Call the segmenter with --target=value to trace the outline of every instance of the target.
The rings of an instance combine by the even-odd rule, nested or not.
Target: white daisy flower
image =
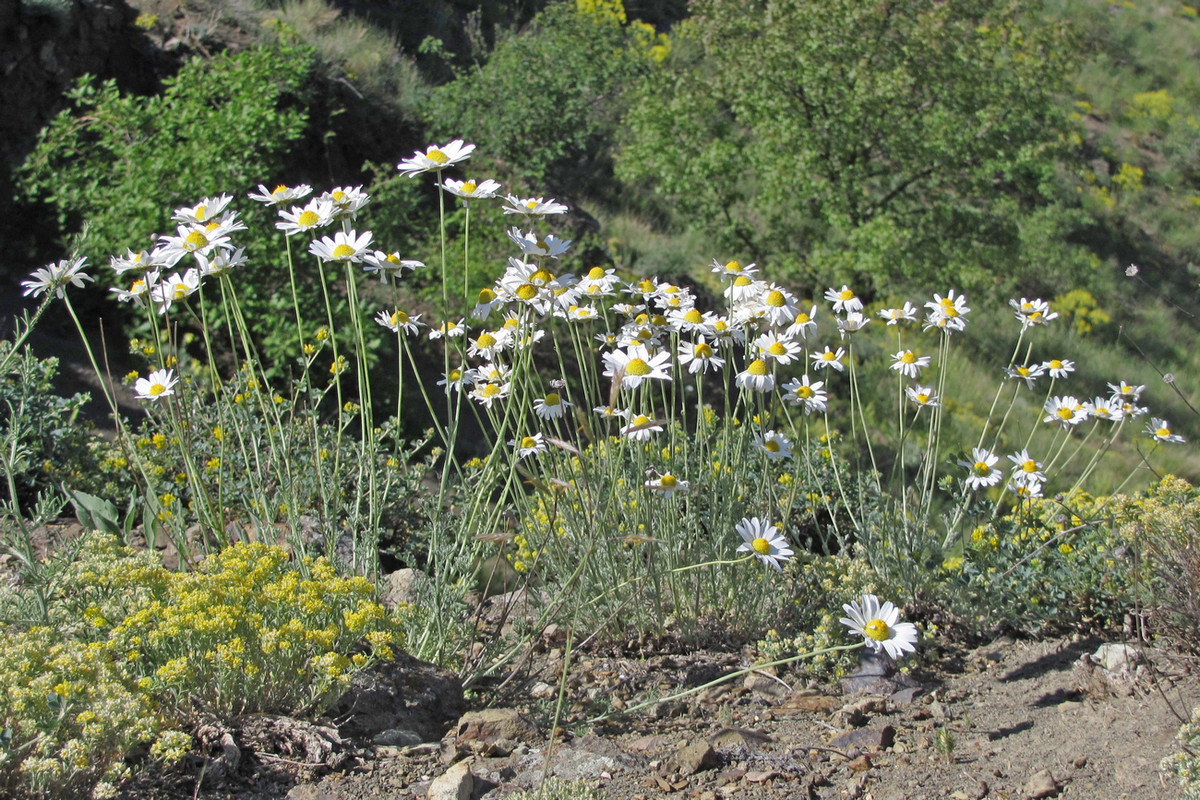
[[[448,191],[466,200],[494,198],[501,187],[500,183],[490,179],[478,182],[472,180],[462,181],[447,178],[443,182],[443,187]]]
[[[802,353],[802,348],[786,337],[772,332],[768,332],[760,335],[753,343],[759,354],[765,358],[783,365],[789,364],[793,361],[799,359]]]
[[[465,320],[460,318],[458,321],[450,320],[442,323],[436,329],[431,327],[427,337],[431,340],[436,340],[444,337],[449,338],[456,338],[464,336],[467,330],[465,324]]]
[[[1081,402],[1074,396],[1051,397],[1047,402],[1044,409],[1046,414],[1042,422],[1057,422],[1065,428],[1079,424],[1086,419],[1086,412]]]
[[[813,369],[820,369],[828,367],[834,369],[839,372],[844,372],[845,366],[842,361],[845,355],[844,349],[840,347],[835,351],[832,351],[830,347],[826,346],[822,352],[809,354],[813,364]]]
[[[197,253],[208,255],[216,248],[233,249],[228,236],[216,230],[210,230],[205,226],[189,225],[181,225],[177,227],[177,236],[160,236],[161,245],[157,250],[165,264],[172,266],[179,262],[184,256]]]
[[[772,430],[760,434],[756,432],[754,445],[772,461],[788,459],[792,458],[793,445],[785,434]]]
[[[805,373],[800,379],[794,378],[783,387],[783,400],[794,407],[802,406],[806,414],[823,413],[827,410],[827,394],[823,388],[824,381],[810,382],[809,376]]]
[[[972,449],[970,459],[958,461],[959,465],[967,467],[970,472],[965,482],[970,489],[975,490],[996,485],[1004,478],[1002,472],[995,468],[999,458],[984,448],[977,447]]]
[[[537,416],[546,420],[558,419],[563,417],[566,413],[567,408],[571,407],[574,403],[564,400],[558,392],[550,392],[545,395],[534,400],[534,411]]]
[[[478,402],[486,408],[490,409],[494,403],[507,397],[511,388],[511,383],[500,383],[489,381],[477,384],[467,395]]]
[[[892,308],[880,310],[876,315],[885,321],[888,326],[897,325],[901,322],[915,323],[918,309],[906,300],[901,308]]]
[[[510,331],[503,328],[491,332],[487,331],[481,332],[477,338],[469,340],[468,355],[474,357],[481,357],[491,360],[508,347],[513,339]]]
[[[516,449],[518,458],[523,459],[530,456],[534,456],[546,451],[547,447],[540,432],[535,433],[531,436],[525,436],[518,439],[511,440],[507,443]]]
[[[689,490],[689,482],[684,480],[680,480],[670,473],[667,473],[644,482],[644,487],[665,497],[670,497],[677,493],[686,494]]]
[[[913,623],[899,622],[899,612],[890,601],[881,604],[876,596],[867,594],[856,601],[842,606],[848,616],[840,619],[841,624],[847,626],[853,633],[862,636],[867,647],[874,652],[885,652],[894,660],[898,660],[909,652],[914,652],[919,633]]]
[[[631,418],[628,424],[620,429],[621,434],[639,442],[648,441],[654,433],[664,431],[659,422],[643,414],[639,414]]]
[[[735,382],[738,387],[763,393],[771,391],[775,385],[775,379],[766,361],[762,359],[755,359],[748,364],[745,370],[739,373],[735,378]]]
[[[615,292],[615,287],[618,280],[615,269],[606,269],[600,266],[593,266],[579,281],[575,288],[581,295],[592,296],[612,296]]]
[[[312,187],[306,184],[302,184],[292,187],[282,184],[277,185],[273,190],[269,190],[262,184],[258,185],[259,194],[249,193],[249,199],[271,206],[276,206],[302,199],[312,193]]]
[[[1046,476],[1042,471],[1043,465],[1030,456],[1027,450],[1023,449],[1006,457],[1013,463],[1012,477],[1023,481],[1036,480],[1043,484],[1046,480]]]
[[[595,407],[593,411],[602,417],[608,419],[620,419],[624,420],[629,418],[631,412],[629,410],[616,408],[609,405]]]
[[[661,352],[651,355],[645,345],[632,345],[626,351],[618,350],[602,355],[606,368],[603,375],[619,382],[623,388],[636,389],[646,380],[661,380],[668,381],[672,379],[666,369],[671,359],[669,352]]]
[[[795,318],[791,325],[786,329],[785,334],[790,338],[807,339],[816,335],[817,331],[816,315],[817,311],[817,307],[814,303],[808,312],[798,310]]]
[[[248,262],[248,258],[245,254],[245,248],[238,248],[234,251],[219,250],[210,257],[201,253],[194,254],[198,266],[200,278],[217,277],[230,273],[235,269],[244,265]]]
[[[505,197],[505,204],[502,209],[504,214],[517,214],[529,216],[538,216],[562,214],[569,210],[565,204],[557,203],[553,199],[545,200],[541,197],[533,198],[519,198],[515,195],[510,194]]]
[[[906,396],[919,407],[937,407],[940,403],[940,399],[935,395],[932,387],[918,385],[905,388]]]
[[[745,518],[734,527],[741,536],[744,543],[737,548],[737,553],[748,553],[755,556],[765,564],[782,573],[782,563],[787,561],[794,554],[785,537],[781,535],[777,527],[757,517]]]
[[[754,263],[743,265],[735,259],[724,264],[714,259],[711,265],[711,272],[729,280],[733,280],[740,276],[752,278],[758,271]]]
[[[190,268],[181,275],[177,274],[168,276],[155,284],[151,289],[151,299],[159,305],[158,314],[165,314],[173,303],[181,302],[200,288],[201,278],[198,268]]]
[[[352,220],[356,218],[357,211],[366,205],[370,198],[369,194],[364,191],[360,185],[356,187],[337,187],[319,197],[318,201],[331,203],[333,207],[333,220]]]
[[[125,256],[118,257],[114,256],[110,257],[110,267],[119,275],[123,274],[128,271],[146,272],[166,266],[165,262],[156,257],[158,250],[152,252],[142,251],[136,253],[128,249]]]
[[[740,275],[723,291],[723,296],[733,304],[740,304],[757,299],[764,291],[766,284],[747,275]]]
[[[311,254],[324,261],[359,263],[363,261],[372,238],[372,232],[366,231],[360,235],[353,230],[335,232],[334,237],[326,237],[313,241],[308,249]]]
[[[1115,397],[1107,398],[1097,397],[1089,404],[1085,404],[1085,408],[1093,418],[1116,422],[1124,418],[1124,412],[1120,399]]]
[[[1006,486],[1006,490],[1021,500],[1025,500],[1043,497],[1043,492],[1044,482],[1018,474],[1013,477]]]
[[[1183,436],[1173,433],[1167,420],[1160,418],[1153,418],[1151,423],[1145,429],[1157,442],[1172,443],[1182,443],[1186,440]]]
[[[472,318],[482,320],[486,319],[494,308],[504,303],[503,299],[499,297],[493,289],[485,288],[480,290],[477,302],[471,313]]]
[[[207,197],[203,199],[195,206],[178,208],[171,217],[172,221],[188,224],[196,224],[203,225],[219,217],[231,201],[233,196],[223,194],[218,197]]]
[[[136,398],[140,400],[156,401],[160,399],[174,394],[174,387],[178,384],[178,379],[174,377],[171,369],[153,371],[147,378],[139,378],[135,381],[134,390]]]
[[[1022,323],[1022,329],[1039,325],[1048,325],[1050,321],[1057,318],[1058,314],[1050,310],[1049,303],[1041,299],[1030,300],[1022,297],[1020,301],[1011,298],[1008,303],[1014,310],[1017,320]]]
[[[35,270],[30,275],[30,279],[22,282],[24,289],[23,296],[38,297],[50,290],[60,299],[65,297],[65,286],[70,285],[82,288],[85,281],[95,281],[92,277],[82,272],[86,262],[86,256],[69,259],[64,259]]]
[[[1074,362],[1069,360],[1052,359],[1042,363],[1043,369],[1049,372],[1051,377],[1057,379],[1065,379],[1075,368]]]
[[[1140,394],[1144,391],[1146,385],[1134,385],[1121,381],[1117,384],[1107,384],[1111,391],[1113,398],[1119,398],[1125,401],[1135,402],[1140,398]]]
[[[856,332],[864,328],[871,320],[866,317],[860,312],[851,312],[842,317],[834,317],[841,339],[846,339],[848,335]]]
[[[838,313],[843,312],[847,313],[854,312],[860,312],[863,307],[863,303],[847,285],[843,285],[840,291],[830,287],[824,294],[825,299],[833,303],[833,312]]]
[[[285,211],[281,210],[279,215],[283,221],[275,223],[275,227],[290,236],[316,229],[331,224],[333,220],[334,208],[331,202],[314,199],[302,207],[297,206]]]
[[[893,362],[890,368],[909,378],[914,379],[918,377],[921,370],[929,366],[931,360],[931,356],[917,356],[912,350],[901,350],[892,356]]]
[[[425,152],[416,151],[413,156],[399,163],[397,169],[408,177],[412,177],[429,171],[440,172],[445,168],[469,158],[475,148],[474,144],[464,144],[462,139],[456,139],[443,146],[433,145],[428,146]]]
[[[773,325],[779,326],[790,325],[795,319],[799,310],[795,298],[792,294],[781,287],[772,284],[765,287],[759,301],[764,309],[766,318]]]
[[[713,347],[706,342],[705,337],[701,334],[695,343],[684,341],[680,342],[679,349],[679,361],[681,366],[686,368],[690,374],[706,373],[710,369],[719,369],[725,364],[725,359],[716,355]]]
[[[375,318],[377,323],[395,333],[416,334],[424,323],[420,322],[420,315],[411,316],[401,310],[397,309],[391,313],[380,311]]]
[[[116,293],[118,302],[136,302],[144,307],[145,301],[149,299],[151,290],[159,280],[159,271],[151,270],[133,281],[128,290],[113,288],[109,292]]]
[[[1030,365],[1022,365],[1015,367],[1005,369],[1006,374],[1009,378],[1017,380],[1024,380],[1028,388],[1032,390],[1037,379],[1045,374],[1045,367],[1041,364],[1034,364]]]
[[[406,271],[410,272],[426,267],[424,263],[418,260],[401,258],[398,252],[387,253],[377,250],[370,253],[364,253],[362,257],[363,271],[369,273],[378,273],[382,283],[387,283],[390,275],[395,281]]]
[[[563,240],[551,234],[540,239],[534,232],[522,232],[518,227],[512,227],[507,232],[507,236],[521,251],[524,255],[529,256],[557,258],[567,251],[571,243],[571,240]]]
[[[437,385],[445,387],[444,391],[448,394],[452,389],[461,391],[464,383],[473,383],[475,378],[475,371],[469,369],[464,371],[461,367],[453,368],[437,382]]]

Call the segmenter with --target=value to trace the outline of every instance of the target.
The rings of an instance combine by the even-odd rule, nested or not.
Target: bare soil
[[[1173,734],[1200,699],[1200,682],[1178,662],[1161,652],[1112,672],[1089,663],[1102,639],[1075,637],[1041,641],[1000,640],[975,648],[947,644],[914,676],[921,687],[889,696],[844,694],[839,687],[796,688],[792,677],[744,676],[683,699],[592,725],[585,722],[599,706],[631,704],[652,686],[662,695],[739,670],[748,654],[705,652],[677,655],[578,656],[572,665],[566,709],[551,750],[548,734],[557,692],[555,650],[546,649],[542,675],[533,675],[509,699],[511,708],[533,724],[514,739],[463,741],[452,729],[442,741],[406,747],[360,746],[338,769],[320,774],[270,754],[246,754],[242,774],[215,788],[198,788],[193,775],[131,787],[138,797],[281,798],[292,800],[397,800],[430,797],[430,784],[457,762],[467,761],[470,776],[447,796],[495,800],[536,784],[545,773],[602,787],[605,797],[638,800],[671,796],[693,798],[900,800],[1057,797],[1096,800],[1168,800],[1179,793],[1159,775],[1158,761],[1177,750]]]

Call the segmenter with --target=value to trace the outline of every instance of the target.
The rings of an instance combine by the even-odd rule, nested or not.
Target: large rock
[[[438,742],[466,710],[461,683],[453,673],[404,653],[399,653],[394,661],[381,663],[356,677],[350,689],[332,711],[330,716],[347,721],[340,726],[340,733],[347,738],[374,739],[381,736],[401,740],[412,740],[405,732],[413,734],[423,742]]]

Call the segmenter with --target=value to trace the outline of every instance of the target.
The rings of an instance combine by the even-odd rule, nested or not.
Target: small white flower
[[[839,620],[854,633],[863,637],[867,647],[875,652],[885,651],[893,660],[898,660],[909,652],[913,652],[918,638],[918,631],[913,623],[899,622],[899,610],[889,601],[881,605],[877,597],[869,594],[863,596],[857,601],[842,606],[848,616]]]
[[[809,354],[813,364],[813,369],[832,368],[839,372],[844,372],[845,366],[841,360],[845,356],[845,352],[843,348],[839,347],[836,351],[832,351],[830,347],[826,346],[822,352]]]
[[[1011,368],[1006,368],[1005,371],[1008,377],[1017,380],[1024,380],[1028,389],[1033,389],[1035,383],[1038,378],[1045,374],[1045,367],[1040,364],[1033,364],[1031,365],[1022,365]]]
[[[755,433],[755,447],[761,451],[772,461],[788,459],[792,458],[793,445],[785,434],[773,430],[759,434]]]
[[[147,378],[138,378],[134,386],[135,396],[140,400],[156,401],[174,394],[174,387],[178,384],[178,379],[174,377],[172,369],[153,371]]]
[[[456,139],[443,146],[433,145],[428,146],[425,152],[416,151],[413,156],[399,163],[397,169],[408,177],[412,177],[429,171],[440,172],[445,168],[469,158],[475,148],[474,144],[464,144],[462,139]]]
[[[897,325],[901,322],[916,323],[917,308],[906,300],[901,308],[892,308],[880,310],[877,314],[881,319],[885,320],[888,326]]]
[[[724,278],[731,280],[735,279],[740,276],[749,277],[753,277],[758,271],[754,263],[743,265],[735,259],[724,264],[714,259],[711,265],[711,272]]]
[[[1167,420],[1160,418],[1153,418],[1151,423],[1145,429],[1157,442],[1174,443],[1182,443],[1186,440],[1183,436],[1173,433]]]
[[[929,387],[917,385],[905,388],[906,396],[919,407],[937,407],[940,403],[940,399],[934,393],[933,387]]]
[[[396,333],[415,334],[423,324],[420,320],[420,315],[411,316],[399,309],[389,313],[381,310],[375,318],[378,324]]]
[[[505,204],[502,209],[505,215],[516,214],[528,216],[539,216],[561,214],[565,213],[568,209],[566,205],[556,202],[552,199],[545,201],[542,197],[532,198],[519,198],[515,195],[510,194],[505,197]]]
[[[768,332],[760,335],[753,343],[759,355],[764,358],[783,365],[789,364],[801,356],[802,348],[787,337],[772,332]]]
[[[87,257],[78,257],[71,259],[64,259],[36,270],[30,274],[30,279],[22,282],[24,288],[23,295],[37,297],[48,291],[52,291],[58,299],[65,297],[65,288],[68,284],[82,288],[85,281],[94,281],[92,277],[82,272]]]
[[[825,299],[833,303],[833,312],[838,313],[843,312],[847,313],[854,312],[860,312],[863,307],[863,303],[847,285],[843,285],[840,291],[832,288],[826,291],[824,295]]]
[[[372,232],[366,231],[360,235],[353,230],[348,231],[337,231],[333,237],[324,237],[310,243],[309,253],[324,261],[359,263],[363,261],[372,238]]]
[[[791,325],[785,330],[785,335],[791,338],[807,339],[816,335],[817,331],[816,315],[817,311],[815,303],[808,312],[798,310],[795,318]]]
[[[1125,401],[1136,402],[1146,387],[1143,385],[1133,385],[1120,380],[1119,384],[1107,384],[1112,393],[1112,397],[1121,399]]]
[[[1022,329],[1033,326],[1048,325],[1050,321],[1057,318],[1058,314],[1050,310],[1049,303],[1041,299],[1030,300],[1022,297],[1020,301],[1010,298],[1009,303],[1014,310],[1015,316],[1022,324]]]
[[[1012,477],[1023,481],[1036,480],[1040,483],[1044,483],[1047,479],[1042,471],[1043,465],[1030,456],[1027,450],[1024,449],[1007,457],[1013,464]]]
[[[534,400],[534,413],[541,418],[547,420],[562,418],[566,413],[567,408],[571,407],[574,403],[564,400],[558,392],[550,392],[545,395]]]
[[[481,182],[477,182],[472,180],[462,181],[447,178],[443,182],[443,187],[448,191],[466,200],[494,198],[501,187],[499,183],[494,180],[488,179]]]
[[[279,215],[283,221],[275,223],[275,227],[289,236],[323,227],[333,222],[334,208],[332,202],[315,199],[302,207],[297,206],[286,211],[280,210]]]
[[[312,187],[306,184],[300,184],[294,187],[289,187],[282,184],[277,185],[273,190],[268,190],[265,185],[259,184],[259,194],[249,193],[249,199],[271,206],[276,206],[302,199],[312,193]]]
[[[1046,415],[1042,422],[1056,422],[1062,425],[1064,429],[1078,424],[1085,420],[1087,415],[1082,403],[1075,396],[1050,397],[1045,406]]]
[[[766,520],[753,517],[745,518],[735,526],[736,532],[740,534],[744,543],[738,547],[737,553],[750,553],[777,571],[782,573],[782,563],[788,560],[794,554],[785,537],[781,535],[777,527]]]
[[[735,378],[735,382],[738,387],[763,393],[771,391],[775,385],[775,379],[764,359],[755,359],[748,364],[745,370],[739,373]]]
[[[639,414],[631,418],[629,423],[620,429],[620,433],[636,441],[644,442],[649,440],[654,433],[663,431],[662,426],[655,420],[645,415]]]
[[[805,373],[800,379],[794,378],[782,388],[784,392],[783,398],[788,404],[796,407],[803,406],[806,415],[814,413],[824,413],[827,408],[827,394],[823,388],[824,381],[810,382],[809,376]]]
[[[916,379],[922,369],[928,367],[932,358],[928,356],[917,356],[912,350],[902,350],[892,356],[893,362],[890,368],[911,379]]]
[[[1044,370],[1048,371],[1051,377],[1057,379],[1065,379],[1075,368],[1074,362],[1069,360],[1052,359],[1048,361],[1043,362],[1041,366]]]
[[[534,456],[546,451],[547,447],[540,432],[532,435],[508,441],[509,445],[517,449],[518,458],[523,459],[530,456]]]
[[[665,497],[670,497],[677,493],[686,494],[689,490],[689,482],[684,480],[680,480],[670,473],[667,473],[649,480],[644,483],[644,487],[653,491]]]
[[[506,232],[509,238],[521,251],[524,255],[541,257],[546,256],[557,258],[567,251],[571,243],[571,240],[563,240],[551,234],[540,239],[534,232],[522,232],[518,227],[512,227]]]
[[[199,290],[201,279],[198,268],[191,268],[181,275],[171,275],[154,284],[150,291],[152,300],[158,304],[159,308],[158,313],[165,314],[173,303],[181,302],[192,294]]]
[[[970,459],[958,461],[959,465],[967,467],[970,472],[965,482],[969,488],[974,490],[997,485],[1003,478],[1003,474],[996,466],[999,458],[986,449],[977,447],[972,449]]]
[[[219,217],[231,201],[233,196],[223,194],[218,197],[207,197],[203,199],[196,206],[177,208],[171,218],[173,221],[189,224],[203,225]]]
[[[488,381],[481,383],[477,383],[468,396],[477,401],[486,408],[490,409],[494,403],[508,396],[512,384]]]
[[[453,389],[461,391],[464,383],[473,383],[475,378],[475,370],[464,370],[460,367],[452,369],[437,382],[437,385],[445,387],[444,391],[448,394]]]
[[[700,335],[695,343],[682,341],[679,347],[679,361],[681,366],[686,367],[689,373],[696,374],[721,368],[725,362],[724,358],[717,356],[712,346],[706,342],[705,337]]]
[[[632,345],[626,351],[618,350],[602,355],[606,370],[601,374],[619,382],[623,388],[636,389],[644,382],[650,380],[659,380],[668,381],[672,379],[666,369],[671,359],[669,352],[661,352],[651,355],[645,345]]]
[[[370,198],[360,185],[356,187],[338,187],[320,196],[318,200],[322,202],[329,202],[333,208],[333,220],[352,220],[356,218],[357,211],[366,205]]]

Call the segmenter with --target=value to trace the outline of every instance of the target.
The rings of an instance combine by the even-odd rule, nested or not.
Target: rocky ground
[[[646,652],[611,655],[576,654],[568,684],[566,709],[554,741],[550,741],[559,652],[548,642],[539,659],[544,670],[526,675],[499,707],[468,710],[450,677],[417,663],[401,666],[342,708],[338,724],[267,736],[242,729],[211,737],[209,776],[198,789],[195,774],[130,788],[138,797],[283,798],[290,800],[498,799],[534,786],[547,774],[602,787],[605,797],[634,800],[674,796],[699,800],[801,798],[881,800],[1072,797],[1102,800],[1173,798],[1179,793],[1159,775],[1158,761],[1176,750],[1173,737],[1183,717],[1200,701],[1200,683],[1169,657],[1076,637],[1036,642],[1000,640],[981,647],[944,646],[913,678],[864,676],[836,687],[798,688],[788,675],[749,674],[678,700],[665,701],[633,714],[588,724],[592,708],[629,706],[648,689],[662,695],[741,670],[747,654],[711,652],[659,655]]]

